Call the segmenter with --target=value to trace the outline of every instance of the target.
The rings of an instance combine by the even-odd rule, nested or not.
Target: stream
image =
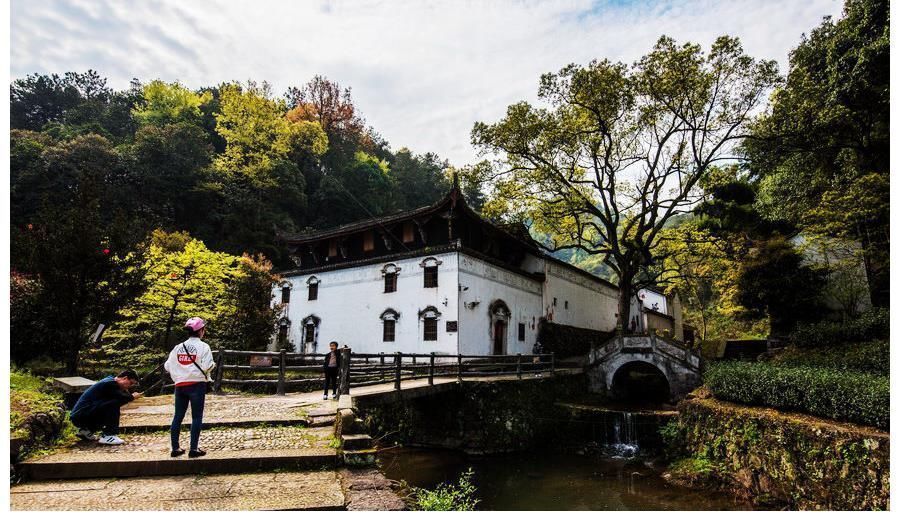
[[[593,449],[580,455],[549,448],[536,452],[483,456],[473,456],[450,450],[402,447],[385,450],[379,453],[380,467],[387,478],[406,481],[411,486],[431,489],[444,482],[456,482],[462,472],[470,468],[474,471],[473,482],[477,488],[478,510],[750,510],[753,506],[724,493],[696,490],[670,485],[661,476],[665,469],[656,463],[652,452],[641,451],[630,412],[621,412],[622,416],[603,431],[608,434],[602,443],[592,443]]]

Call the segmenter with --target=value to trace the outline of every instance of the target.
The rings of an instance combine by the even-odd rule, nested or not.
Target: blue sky
[[[647,51],[661,34],[708,45],[720,34],[738,35],[750,55],[778,60],[784,70],[789,50],[826,15],[840,16],[840,0],[767,0],[599,1],[573,0],[553,2],[503,1],[488,2],[468,1],[444,2],[404,1],[374,2],[175,0],[139,1],[109,0],[13,0],[11,7],[11,77],[36,73],[97,70],[116,88],[125,88],[131,78],[177,80],[193,88],[230,80],[268,80],[279,93],[320,73],[350,88],[364,118],[396,148],[406,146],[417,152],[433,151],[457,166],[475,161],[477,155],[468,140],[473,122],[497,120],[515,100],[535,101],[539,75],[573,62],[584,63],[602,56],[631,63]]]

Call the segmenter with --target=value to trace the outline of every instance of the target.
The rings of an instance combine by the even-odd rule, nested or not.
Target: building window
[[[391,342],[395,341],[396,333],[396,322],[399,318],[400,314],[391,308],[387,308],[380,316],[380,318],[383,322],[383,342]]]
[[[424,267],[424,288],[431,288],[438,287],[438,270],[437,266]]]
[[[308,290],[308,301],[317,300],[318,296],[318,286],[320,281],[317,277],[313,276],[307,280]]]
[[[280,348],[287,343],[287,339],[288,333],[290,325],[290,321],[286,318],[282,318],[279,322],[279,326],[277,338],[278,347]]]
[[[282,304],[287,304],[290,302],[290,298],[291,286],[289,285],[283,285],[282,288],[281,300]]]
[[[420,264],[424,272],[424,281],[423,286],[426,288],[433,288],[438,287],[438,267],[442,262],[433,257],[427,257]]]
[[[438,320],[441,314],[434,306],[429,306],[419,312],[419,317],[423,323],[423,341],[437,341],[438,332]]]
[[[423,331],[424,329],[423,340],[426,341],[437,341],[437,321],[438,321],[436,317],[426,317],[424,320],[424,324]]]
[[[368,231],[364,233],[363,246],[363,252],[369,252],[375,250],[374,235],[374,231]]]
[[[458,321],[447,321],[446,326],[446,331],[449,332],[458,332]]]
[[[388,293],[397,291],[397,273],[386,273],[384,276],[384,292]]]
[[[317,337],[320,320],[316,315],[309,315],[301,321],[301,333],[302,331],[301,344],[302,352],[308,354],[315,353],[317,344]]]
[[[330,240],[328,243],[328,257],[336,257],[338,252],[337,245],[337,241],[335,240]]]
[[[383,342],[394,342],[395,340],[396,321],[387,319],[383,321]]]
[[[567,309],[569,308],[569,303],[566,299],[566,301],[564,301],[564,308]]]
[[[521,341],[525,341],[525,333],[526,325],[523,323],[519,323],[518,326],[518,340]]]
[[[410,243],[414,242],[414,228],[412,222],[407,222],[403,224],[402,237],[403,243]]]

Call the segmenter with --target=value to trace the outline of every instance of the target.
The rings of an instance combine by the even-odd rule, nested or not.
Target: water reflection
[[[457,452],[440,450],[400,448],[380,453],[382,469],[387,477],[404,481],[414,486],[432,488],[441,482],[454,481],[470,466],[475,472],[473,481],[478,488],[479,510],[721,510],[752,509],[749,505],[724,494],[680,488],[667,484],[660,476],[661,470],[650,461],[599,456],[577,456],[547,451],[540,453],[473,458]]]

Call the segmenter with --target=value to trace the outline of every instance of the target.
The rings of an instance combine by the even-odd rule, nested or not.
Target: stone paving
[[[311,408],[336,410],[337,401],[322,401],[319,393],[297,393],[282,396],[276,395],[207,395],[204,410],[204,424],[210,426],[235,424],[251,422],[256,423],[288,423],[305,419]],[[161,428],[170,425],[174,411],[174,404],[172,395],[140,398],[128,404],[122,408],[121,426],[126,430],[130,428]],[[183,423],[190,424],[191,415],[189,409]]]
[[[201,433],[200,447],[210,453],[207,457],[249,456],[259,455],[260,451],[328,448],[333,436],[333,430],[329,428],[309,428],[286,426],[259,426],[243,428],[216,428],[205,430]],[[162,457],[169,458],[170,446],[169,432],[153,432],[122,434],[125,444],[116,446],[108,446],[90,442],[80,442],[71,447],[58,449],[54,452],[29,460],[34,463],[65,462],[154,460]],[[186,449],[189,445],[189,431],[181,430],[181,446]]]
[[[263,510],[344,509],[345,502],[338,471],[306,471],[300,472],[257,473],[117,479],[97,479],[33,482],[10,487],[10,510],[16,510],[217,510]]]

